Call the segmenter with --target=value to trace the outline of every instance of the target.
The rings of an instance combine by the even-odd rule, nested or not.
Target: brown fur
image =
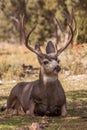
[[[54,45],[52,44],[49,45],[49,44],[48,43],[49,47],[47,45],[47,51],[49,48],[49,52],[50,59],[49,59],[45,57],[38,57],[39,62],[41,66],[39,77],[39,80],[38,80],[31,82],[23,82],[19,83],[12,89],[7,101],[7,109],[11,109],[10,108],[18,110],[21,108],[22,108],[24,112],[31,115],[35,114],[42,115],[42,116],[45,115],[51,116],[58,115],[66,116],[66,99],[64,91],[62,86],[59,80],[58,79],[58,72],[60,71],[60,67],[58,62],[57,56],[51,54],[56,51],[53,49],[55,48],[51,49],[50,48]],[[50,51],[51,50],[52,50],[52,52]]]

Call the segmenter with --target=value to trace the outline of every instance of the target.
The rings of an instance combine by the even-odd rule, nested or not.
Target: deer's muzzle
[[[54,71],[58,72],[62,69],[61,68],[60,66],[56,66],[54,69]]]

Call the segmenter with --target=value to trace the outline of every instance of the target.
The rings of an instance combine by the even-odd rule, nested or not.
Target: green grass
[[[11,116],[3,117],[3,118],[0,122],[0,129],[5,130],[13,130],[17,128],[19,128],[23,126],[28,126],[29,125],[34,121],[38,121],[39,123],[40,118],[39,117],[35,117],[35,120],[34,118],[30,118],[30,117],[25,115],[23,116]]]

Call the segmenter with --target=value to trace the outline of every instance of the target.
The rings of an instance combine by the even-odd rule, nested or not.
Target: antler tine
[[[75,34],[76,28],[76,21],[73,9],[73,7],[71,13],[68,11],[66,12],[65,10],[64,14],[67,19],[68,23],[72,26],[74,20],[74,24],[73,31]]]
[[[37,50],[40,50],[40,51],[35,50],[35,49],[30,46],[29,42],[29,38],[32,33],[35,29],[37,25],[37,24],[34,26],[28,34],[27,36],[25,31],[24,24],[24,16],[20,16],[21,24],[22,25],[21,29],[22,29],[25,41],[25,45],[29,50],[33,52],[40,57],[42,57],[42,55],[41,50],[40,49]]]
[[[59,54],[62,53],[69,45],[72,41],[73,37],[73,30],[70,24],[68,24],[69,29],[71,34],[71,36],[68,41],[65,45],[66,46],[64,46],[60,49],[57,51],[57,55],[61,55]]]
[[[59,40],[58,29],[57,25],[55,25],[56,33],[56,41],[55,46],[56,52],[57,54],[57,47]]]
[[[56,17],[54,17],[54,20],[58,23],[54,25],[56,26],[54,26],[56,31],[56,41],[55,45],[56,53],[57,55],[57,46],[59,42],[60,37],[58,33],[58,24],[60,29],[61,28],[62,31],[62,27]]]
[[[29,41],[28,43],[29,39],[29,38],[31,34],[36,27],[35,25],[30,32],[28,34],[25,40],[25,45],[29,50],[33,52],[40,57],[44,56],[43,55],[41,51],[40,46],[38,44],[37,49],[35,46],[36,50],[30,46]]]
[[[64,34],[64,27],[60,20],[55,17],[55,19],[57,23],[57,24],[59,27],[62,33],[63,32]]]
[[[73,11],[73,9],[71,15],[69,12],[67,15],[67,11],[65,15],[67,19],[68,23],[68,29],[69,27],[68,35],[70,31],[71,36],[69,36],[71,37],[66,40],[68,40],[64,46],[60,49],[57,51],[57,55],[61,55],[59,54],[61,53],[68,47],[70,43],[72,43],[74,32],[75,34],[76,28],[76,22],[75,17]],[[72,28],[72,24],[74,21],[74,29]]]
[[[64,26],[60,20],[55,17],[55,22],[56,20],[57,25],[65,37],[65,35]],[[57,47],[59,40],[58,32],[56,30],[56,38],[57,36],[56,41],[56,50],[57,48]],[[58,49],[56,53],[58,56]]]

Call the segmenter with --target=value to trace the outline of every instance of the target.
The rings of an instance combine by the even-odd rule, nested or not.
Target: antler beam
[[[69,31],[68,29],[68,38],[70,39],[66,39],[69,41],[66,41],[65,45],[61,48],[58,50],[57,51],[57,55],[59,55],[68,47],[71,42],[72,44],[74,34],[76,30],[76,22],[75,17],[73,11],[73,9],[71,15],[69,12],[69,17],[66,13],[65,15],[67,19]],[[56,18],[55,19],[56,21],[58,26],[59,26],[60,29],[64,34],[66,38],[67,33],[64,32],[64,28],[62,23],[60,23],[60,21]],[[74,23],[74,28],[72,28],[72,24]],[[57,46],[57,44],[55,45]],[[69,19],[70,19],[70,20],[69,21]],[[58,47],[56,47],[56,48],[57,48]]]

